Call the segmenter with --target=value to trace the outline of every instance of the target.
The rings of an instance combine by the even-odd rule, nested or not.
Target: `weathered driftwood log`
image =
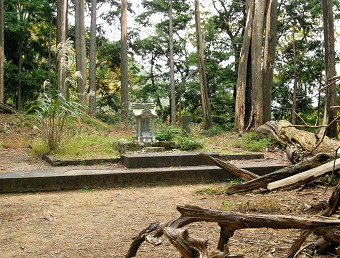
[[[277,123],[278,127],[278,134],[279,138],[286,142],[290,142],[294,144],[298,144],[303,149],[308,151],[312,154],[322,152],[333,152],[339,148],[340,142],[326,137],[323,138],[311,132],[300,130],[296,128],[289,122],[285,120],[282,120]]]
[[[259,132],[271,136],[283,146],[286,148],[286,152],[289,158],[295,163],[301,161],[308,156],[323,152],[326,153],[331,153],[336,151],[340,146],[340,142],[336,140],[331,139],[325,136],[321,136],[317,134],[303,130],[299,130],[293,125],[289,122],[285,120],[282,120],[277,122],[270,121],[261,126],[256,130]]]
[[[240,184],[233,185],[226,190],[226,194],[232,194],[244,192],[253,190],[261,188],[267,188],[267,185],[270,183],[299,173],[319,166],[332,159],[332,155],[324,153],[319,153],[311,158],[300,162],[294,165],[291,165],[273,172],[269,174],[251,180]]]
[[[267,185],[267,189],[270,190],[280,189],[289,187],[289,188],[301,186],[301,185],[312,181],[320,177],[333,172],[339,169],[340,169],[340,159],[336,159],[335,161],[331,161],[317,167],[311,169],[292,176],[273,182],[272,182]]]
[[[227,162],[217,158],[215,158],[209,155],[204,153],[200,153],[199,156],[206,159],[207,160],[213,165],[219,166],[221,168],[225,171],[241,179],[246,181],[251,180],[255,178],[258,178],[259,176],[245,169],[239,168],[229,162]]]
[[[195,239],[190,237],[187,230],[178,230],[181,228],[191,223],[204,221],[207,222],[214,222],[223,227],[224,235],[222,241],[220,238],[219,245],[225,247],[228,243],[229,239],[237,229],[253,228],[296,229],[300,229],[309,230],[329,241],[338,245],[340,244],[340,220],[314,219],[309,219],[291,216],[275,215],[268,215],[246,214],[205,209],[196,206],[187,205],[183,206],[177,206],[177,210],[181,213],[180,217],[167,223],[163,224],[163,232],[184,258],[195,257],[212,257],[207,255],[207,249],[206,242],[203,240]],[[155,229],[157,235],[160,235],[160,226]],[[225,248],[221,251],[225,252]],[[142,233],[138,235],[144,235]],[[133,256],[125,256],[129,257]]]
[[[340,183],[338,183],[338,184],[334,189],[329,199],[328,200],[326,207],[322,213],[321,212],[321,216],[329,217],[333,215],[336,212],[340,205]],[[309,230],[304,230],[301,234],[300,236],[294,243],[290,249],[287,258],[293,258],[298,253],[300,248],[309,235],[313,232]],[[324,239],[326,238],[322,237],[321,241],[317,241],[316,246],[316,248],[319,248],[318,243],[322,242],[323,243],[327,242],[329,247],[329,243]],[[335,228],[336,229],[333,229],[337,231],[336,236],[338,239],[340,234],[339,229]],[[323,250],[319,250],[319,252],[325,251]]]
[[[154,237],[160,237],[163,233],[163,232],[160,226],[160,222],[151,222],[149,226],[140,232],[137,236],[133,238],[133,241],[125,257],[127,258],[134,257],[135,257],[140,246],[143,242],[147,240],[149,236]],[[158,242],[159,244],[161,243],[159,242]]]

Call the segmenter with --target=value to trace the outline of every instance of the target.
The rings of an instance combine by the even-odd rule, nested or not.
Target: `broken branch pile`
[[[229,253],[228,243],[229,239],[233,236],[235,231],[240,229],[255,228],[292,229],[300,229],[304,230],[302,235],[307,237],[311,233],[321,237],[323,241],[335,246],[340,246],[340,219],[310,219],[298,217],[278,215],[269,215],[247,214],[229,212],[225,212],[217,210],[204,209],[196,206],[186,205],[182,206],[176,206],[181,215],[180,217],[163,224],[158,222],[152,223],[136,237],[135,237],[125,258],[135,257],[140,246],[145,241],[149,241],[157,245],[160,241],[154,240],[164,235],[176,248],[183,258],[205,257],[209,258],[216,257],[245,257],[240,254],[233,254]],[[188,230],[183,228],[188,224],[201,221],[216,223],[220,226],[220,236],[217,249],[214,253],[209,255],[207,241],[190,237]],[[327,215],[336,211],[339,206],[340,188],[340,183],[334,190],[328,202],[326,210],[323,214]],[[301,245],[295,245],[294,248],[298,250]],[[289,254],[290,256],[293,252],[293,246]],[[299,242],[303,242],[305,239]]]

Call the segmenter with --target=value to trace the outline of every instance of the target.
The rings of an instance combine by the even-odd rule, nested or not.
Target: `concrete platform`
[[[203,166],[195,166],[159,168],[137,169],[108,170],[106,169],[77,169],[65,167],[52,168],[45,170],[33,170],[13,172],[0,173],[0,193],[39,191],[71,190],[76,189],[123,187],[132,186],[163,185],[173,185],[186,184],[220,182],[228,180],[231,176],[218,167],[201,165]],[[261,175],[274,171],[285,166],[277,164],[259,162],[255,164],[240,165],[239,167],[244,168]]]
[[[129,154],[125,154],[121,155],[121,161],[124,166],[128,168],[156,168],[178,166],[194,166],[209,165],[208,161],[198,156],[199,153],[193,152],[161,152],[157,153],[145,153]],[[209,152],[211,153],[206,153],[213,157],[228,160],[237,159],[258,159],[263,158],[263,153],[237,154],[221,155],[217,153]]]

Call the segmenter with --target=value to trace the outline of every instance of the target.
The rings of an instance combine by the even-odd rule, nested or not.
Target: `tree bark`
[[[335,44],[334,31],[333,6],[333,0],[322,0],[323,16],[324,31],[325,53],[326,75],[326,84],[328,84],[332,78],[336,75],[335,62]],[[326,130],[326,135],[332,138],[336,138],[338,133],[337,130],[337,122],[330,124],[336,116],[336,109],[332,109],[331,107],[336,105],[336,85],[335,80],[331,85],[327,87],[326,92],[326,98],[327,98],[326,102],[327,124],[329,125]]]
[[[174,58],[173,37],[173,19],[172,4],[172,0],[169,0],[169,49],[170,69],[170,92],[171,120],[171,124],[174,125],[176,124],[176,92],[175,88],[174,69]]]
[[[235,112],[235,130],[242,132],[246,130],[246,118],[250,112],[250,104],[246,101],[251,99],[251,92],[247,91],[248,77],[251,72],[251,68],[249,64],[250,54],[250,47],[252,34],[254,5],[254,0],[247,0],[248,7],[247,20],[243,40],[238,71],[238,76],[236,89]]]
[[[203,112],[203,123],[204,129],[209,129],[213,124],[211,114],[211,108],[209,99],[208,88],[207,84],[205,68],[204,49],[203,37],[202,35],[200,17],[200,11],[199,4],[200,6],[199,0],[195,0],[195,19],[196,33],[197,47],[198,59],[199,77],[201,96],[201,101]]]
[[[57,45],[66,41],[67,25],[67,11],[68,1],[66,0],[58,0],[57,3]],[[67,83],[65,81],[67,77],[67,71],[64,67],[65,62],[67,64],[66,55],[57,55],[57,74],[58,80],[57,78],[58,83],[57,87],[58,91],[62,93],[65,97],[69,97],[69,91]]]
[[[127,36],[127,0],[121,0],[121,120],[126,123],[128,116],[128,109],[129,105],[128,100],[129,102],[128,93],[128,57]]]
[[[266,17],[266,23],[265,46],[264,50],[263,83],[263,122],[271,121],[271,99],[272,89],[273,75],[273,71],[275,60],[276,45],[277,33],[277,7],[278,3],[277,0],[269,0],[268,5],[268,9]]]
[[[297,98],[298,80],[298,76],[297,57],[296,50],[295,31],[295,24],[293,24],[293,58],[294,70],[294,74],[293,81],[294,79],[293,86],[292,102],[291,119],[291,123],[294,125],[296,125],[297,104]]]
[[[84,4],[84,0],[75,0],[75,36],[76,58],[76,68],[81,74],[81,79],[79,76],[77,79],[78,96],[80,102],[86,110],[88,104],[86,100],[86,83],[87,79],[86,70],[86,65],[85,32],[85,19],[84,12],[85,8]]]
[[[5,16],[4,7],[4,0],[0,0],[0,103],[4,103],[4,57],[4,14]]]
[[[251,75],[252,85],[251,89],[252,91],[252,107],[251,116],[248,122],[247,126],[247,130],[255,129],[259,126],[263,124],[263,89],[262,84],[263,80],[262,73],[262,45],[264,25],[264,17],[266,1],[262,0],[255,0],[254,19],[253,31],[252,35],[251,44],[251,67],[252,71]]]
[[[97,17],[96,18],[97,8],[97,0],[91,0],[91,19],[90,40],[90,54],[89,52],[90,60],[90,83],[89,104],[89,112],[91,116],[95,117],[96,115],[96,33],[97,25],[96,21]]]

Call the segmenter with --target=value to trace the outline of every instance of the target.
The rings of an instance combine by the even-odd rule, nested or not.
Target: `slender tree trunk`
[[[246,24],[242,46],[238,71],[238,76],[236,88],[235,114],[235,129],[241,132],[245,131],[246,127],[246,118],[248,113],[250,113],[250,106],[248,102],[251,98],[251,91],[247,91],[247,87],[249,87],[249,74],[251,74],[250,57],[250,46],[251,42],[252,32],[254,13],[254,0],[247,0],[248,10]]]
[[[127,0],[121,0],[121,120],[126,123],[128,116],[129,99],[128,96],[128,57],[127,36]]]
[[[254,21],[252,39],[251,43],[252,73],[252,103],[253,101],[251,116],[247,126],[248,130],[254,129],[263,124],[263,89],[262,84],[263,80],[262,73],[262,50],[263,52],[262,44],[263,40],[264,20],[265,7],[266,1],[262,0],[255,0]]]
[[[266,24],[265,47],[264,52],[263,83],[263,122],[271,121],[271,97],[272,91],[273,73],[273,69],[275,61],[276,42],[277,36],[277,10],[278,4],[277,0],[269,0],[268,5],[268,9],[266,19]]]
[[[292,102],[291,119],[291,123],[294,125],[296,125],[296,121],[297,105],[297,96],[298,80],[297,61],[296,47],[295,36],[295,24],[293,24],[293,58],[294,70],[293,87]]]
[[[176,93],[175,89],[174,70],[174,58],[173,39],[173,24],[172,5],[172,0],[169,0],[169,48],[170,68],[170,91],[171,95],[170,99],[171,99],[170,103],[171,109],[171,124],[175,126],[176,120]]]
[[[91,3],[91,19],[90,40],[90,55],[89,53],[90,59],[90,84],[89,103],[89,112],[94,118],[96,115],[96,30],[97,26],[96,21],[96,16],[97,0],[92,0]]]
[[[322,0],[323,14],[324,32],[325,52],[326,74],[326,83],[328,83],[330,79],[336,75],[335,64],[335,49],[334,26],[333,9],[333,4],[332,0]],[[331,124],[330,123],[335,119],[336,115],[336,109],[332,108],[332,106],[336,106],[336,85],[335,80],[326,90],[326,101],[327,123],[331,125],[329,125],[326,131],[327,136],[332,137],[337,137],[337,123],[335,122]]]
[[[208,93],[207,83],[205,69],[204,48],[203,43],[203,39],[202,35],[200,17],[199,0],[195,0],[195,22],[196,28],[197,46],[198,58],[199,78],[200,84],[201,98],[203,113],[204,129],[209,129],[212,125],[211,109],[210,104]]]
[[[84,22],[85,22],[84,12],[85,8],[84,4],[84,0],[75,0],[75,30],[76,62],[76,68],[81,74],[82,78],[77,77],[77,84],[79,100],[86,110],[87,109],[86,96],[86,82],[87,78],[86,71],[86,60],[85,37],[85,26]]]
[[[0,102],[4,102],[4,13],[4,0],[0,0]]]
[[[17,109],[20,110],[21,110],[22,106],[22,93],[21,95],[22,87],[22,65],[23,61],[22,54],[22,49],[23,43],[21,38],[19,41],[19,51],[18,70],[18,78],[17,95]]]
[[[57,3],[57,45],[62,42],[66,42],[67,22],[67,11],[68,1],[66,0],[58,0]],[[67,70],[63,68],[63,64],[67,63],[66,56],[60,57],[62,56],[59,56],[57,62],[58,90],[58,91],[62,93],[67,97],[69,94],[68,84],[66,82],[67,74]]]

